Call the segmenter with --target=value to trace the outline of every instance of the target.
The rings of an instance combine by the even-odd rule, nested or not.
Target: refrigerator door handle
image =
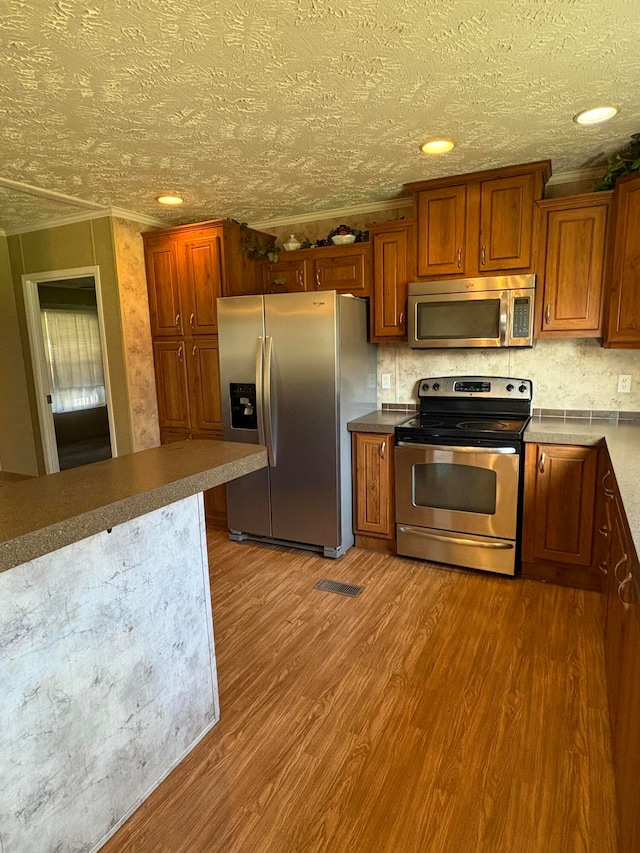
[[[257,341],[255,372],[256,398],[258,443],[265,446],[265,440],[263,416],[264,416],[263,391],[263,374],[264,352],[263,338],[258,336]]]
[[[276,456],[273,439],[272,402],[271,383],[273,338],[266,335],[265,340],[266,345],[263,380],[264,404],[264,420],[266,444],[268,456],[268,462],[271,467],[276,467]]]

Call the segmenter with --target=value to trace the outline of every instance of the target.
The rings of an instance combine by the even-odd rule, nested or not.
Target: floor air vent
[[[315,584],[314,588],[321,590],[335,593],[351,597],[356,597],[363,591],[363,587],[328,579],[324,579]]]

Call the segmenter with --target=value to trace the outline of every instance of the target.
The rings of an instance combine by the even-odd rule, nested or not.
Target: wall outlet
[[[631,393],[631,375],[626,375],[620,374],[618,377],[618,385],[617,389],[619,393]]]
[[[391,374],[387,373],[381,373],[381,389],[390,389],[391,385]]]

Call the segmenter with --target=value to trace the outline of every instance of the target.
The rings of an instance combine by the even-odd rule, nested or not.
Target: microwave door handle
[[[508,322],[509,310],[511,302],[510,295],[506,290],[501,293],[500,304],[499,335],[499,344],[501,347],[505,347],[509,345],[508,328]]]

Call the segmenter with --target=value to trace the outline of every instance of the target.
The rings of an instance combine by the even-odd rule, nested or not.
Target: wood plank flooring
[[[247,543],[230,543],[223,532],[211,530],[209,546],[215,633],[221,701],[221,721],[105,846],[102,853],[421,853],[615,853],[615,813],[603,658],[601,601],[596,593],[435,567],[427,563],[354,549],[337,562],[313,554]],[[312,589],[323,576],[365,586],[364,593],[354,599]]]

